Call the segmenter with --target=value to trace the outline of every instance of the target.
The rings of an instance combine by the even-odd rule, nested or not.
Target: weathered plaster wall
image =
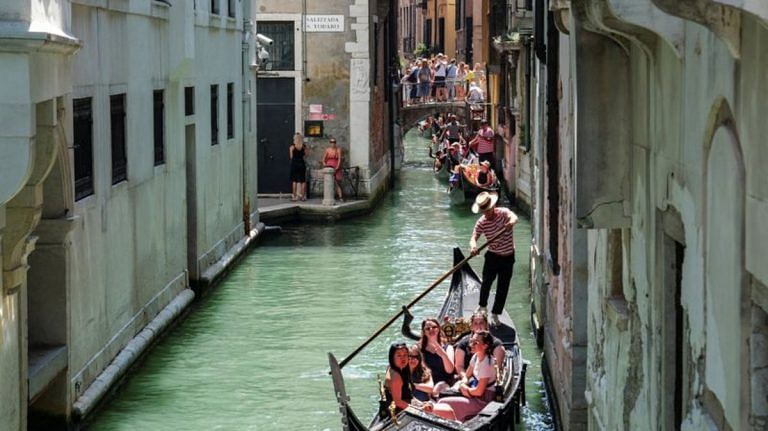
[[[303,86],[303,97],[301,118],[308,119],[310,104],[322,104],[324,113],[335,115],[335,120],[324,121],[324,134],[328,137],[335,137],[346,158],[346,165],[355,166],[349,160],[350,149],[353,144],[350,139],[350,95],[349,91],[350,73],[349,67],[351,56],[345,50],[345,43],[352,39],[356,33],[349,16],[348,2],[340,1],[321,2],[317,1],[307,1],[307,14],[326,14],[343,15],[345,20],[345,32],[309,33],[305,34],[306,46],[306,81]],[[328,146],[328,138],[310,138],[315,146],[310,157],[313,167],[320,168],[324,151]]]
[[[22,425],[24,409],[22,401],[23,397],[21,357],[20,328],[22,321],[20,317],[20,295],[14,295],[10,296],[3,294],[0,300],[0,380],[3,384],[0,389],[0,396],[3,401],[0,405],[0,422],[10,430],[20,430],[25,429]],[[0,204],[0,236],[5,228],[5,206]],[[5,289],[2,280],[0,280],[0,288]],[[4,251],[0,242],[0,252]]]
[[[64,97],[71,89],[68,79],[71,66],[68,57],[77,50],[78,42],[71,34],[69,22],[69,1],[41,1],[9,0],[0,3],[0,68],[2,75],[0,82],[0,253],[2,264],[2,276],[0,280],[0,414],[0,428],[10,430],[27,430],[27,404],[29,395],[27,385],[28,362],[27,353],[27,258],[35,247],[35,239],[30,236],[40,220],[43,203],[42,183],[50,171],[54,158],[63,150],[57,146],[59,142],[50,134],[53,128],[60,126]]]
[[[303,121],[309,118],[309,104],[323,104],[323,113],[334,115],[334,119],[324,120],[324,136],[320,138],[310,138],[309,166],[313,169],[312,176],[317,177],[324,151],[328,146],[328,138],[335,137],[343,153],[343,166],[348,167],[360,167],[359,193],[363,196],[375,191],[379,183],[373,179],[381,169],[381,163],[389,159],[381,153],[389,151],[383,139],[386,131],[385,117],[387,110],[383,102],[383,91],[388,90],[383,54],[386,43],[383,24],[375,25],[378,19],[377,2],[372,1],[308,0],[304,1],[259,1],[255,7],[258,19],[262,21],[295,19],[299,30],[295,33],[296,72],[279,72],[279,76],[290,76],[297,79],[297,97],[296,116],[298,125],[303,125]],[[344,32],[301,32],[301,18],[303,14],[314,15],[344,15]],[[372,75],[374,66],[380,67],[383,71],[376,81]],[[380,55],[378,64],[372,57],[376,52]],[[379,32],[378,39],[372,34],[377,27]],[[372,45],[378,40],[378,52]],[[269,79],[265,76],[259,79]]]
[[[732,47],[705,26],[686,20],[680,54],[659,38],[654,44],[628,43],[629,92],[632,96],[631,115],[623,126],[631,130],[632,158],[623,168],[630,172],[631,226],[623,236],[623,297],[618,300],[612,293],[609,241],[605,230],[590,233],[588,398],[590,402],[590,425],[602,429],[665,429],[672,425],[673,411],[670,382],[673,349],[682,349],[683,429],[745,429],[764,420],[764,391],[753,392],[755,387],[762,387],[761,361],[754,358],[754,349],[765,350],[757,343],[749,343],[750,334],[763,334],[763,308],[753,305],[755,284],[750,289],[747,277],[763,278],[757,266],[748,264],[761,256],[764,241],[752,240],[765,232],[761,208],[765,206],[766,176],[762,174],[765,122],[756,117],[765,110],[766,84],[758,77],[766,71],[766,27],[749,14],[741,14],[741,21],[730,21],[741,35],[740,58],[734,58]],[[669,287],[661,276],[672,261],[663,251],[663,231],[670,228],[659,212],[671,210],[678,214],[684,248],[681,289],[684,331],[682,345],[672,345]],[[609,91],[599,97],[611,97]]]
[[[70,372],[72,398],[77,399],[126,343],[187,285],[187,234],[195,235],[199,253],[196,258],[200,273],[218,260],[242,235],[242,139],[240,56],[241,33],[237,29],[242,18],[211,17],[202,9],[194,15],[176,15],[171,19],[190,20],[186,35],[194,38],[193,52],[186,52],[187,58],[197,57],[194,68],[178,70],[179,64],[169,64],[170,52],[181,49],[176,39],[171,40],[168,15],[120,11],[74,5],[72,25],[87,47],[75,58],[74,97],[93,97],[94,117],[94,160],[95,194],[77,201],[74,211],[79,218],[72,234],[71,284],[71,319]],[[109,94],[126,93],[128,180],[112,186],[110,165]],[[197,220],[196,229],[187,233],[186,200],[187,189],[183,95],[183,86],[195,86],[195,147]],[[165,163],[155,167],[153,162],[152,89],[165,89],[166,129]],[[219,145],[211,145],[210,108],[210,87],[219,84]],[[227,83],[234,83],[234,138],[228,139],[226,135]]]
[[[537,312],[544,323],[545,354],[555,382],[555,394],[565,429],[674,429],[676,401],[680,405],[682,429],[758,429],[766,423],[764,340],[766,308],[765,265],[768,180],[763,171],[768,158],[764,143],[768,125],[762,118],[768,94],[764,76],[768,66],[768,25],[755,4],[737,4],[744,10],[732,9],[708,1],[636,2],[615,0],[574,3],[558,27],[569,32],[560,43],[560,220],[554,227],[549,219],[545,116],[540,105],[534,105],[533,179],[534,203],[532,222],[537,256],[532,275]],[[549,269],[551,239],[558,238],[559,275]],[[579,419],[576,401],[584,378],[588,417]],[[579,340],[587,340],[586,373],[579,375]],[[546,94],[540,75],[533,83],[539,98]],[[579,321],[580,305],[586,303],[586,320]],[[676,309],[675,289],[679,279],[680,309]]]

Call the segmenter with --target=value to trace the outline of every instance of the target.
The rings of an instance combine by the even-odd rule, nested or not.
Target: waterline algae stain
[[[336,430],[342,427],[328,371],[327,354],[330,350],[341,358],[353,350],[386,321],[452,265],[452,248],[457,245],[466,250],[476,216],[467,209],[452,208],[443,186],[423,163],[404,166],[396,188],[371,215],[330,225],[283,225],[282,235],[264,239],[189,316],[158,344],[115,396],[88,426],[89,430],[105,431],[142,429],[155,430]],[[529,331],[528,268],[529,223],[523,219],[515,229],[518,256],[507,308],[519,328],[524,356],[532,362],[526,379],[527,404],[520,429],[550,430],[550,415],[545,409],[539,355]],[[356,412],[366,420],[372,416],[377,406],[376,376],[386,370],[388,344],[403,339],[396,323],[344,368],[345,383]],[[448,285],[447,281],[411,309],[417,320],[430,316],[440,307]],[[407,160],[425,162],[426,156],[425,141],[409,133],[405,152]],[[473,266],[482,268],[482,257],[473,261]]]

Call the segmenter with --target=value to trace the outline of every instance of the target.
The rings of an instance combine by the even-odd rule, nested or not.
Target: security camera
[[[262,45],[267,46],[271,46],[274,42],[272,39],[262,34],[257,33],[256,36],[258,42]]]

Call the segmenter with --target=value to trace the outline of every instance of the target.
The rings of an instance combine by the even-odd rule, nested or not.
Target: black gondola
[[[489,187],[483,187],[476,184],[474,179],[477,167],[477,165],[473,164],[462,170],[462,173],[459,177],[459,181],[449,190],[451,205],[461,205],[467,202],[472,202],[477,194],[484,191],[492,193],[499,193],[499,185],[498,178],[494,177],[493,185]]]
[[[342,429],[346,431],[440,430],[469,431],[482,430],[486,431],[510,429],[513,423],[519,423],[521,406],[524,402],[524,382],[527,363],[523,360],[515,327],[508,313],[506,311],[500,316],[501,324],[491,328],[491,333],[503,341],[506,352],[504,370],[497,382],[497,400],[491,402],[476,416],[462,423],[443,419],[435,415],[410,407],[395,415],[381,410],[367,426],[356,416],[350,405],[339,363],[333,355],[329,353],[329,359],[335,392],[342,416]],[[453,274],[449,291],[437,319],[443,323],[443,328],[449,336],[453,334],[457,340],[469,330],[468,320],[478,302],[481,281],[469,265],[465,264]],[[459,249],[454,248],[454,263],[457,264],[465,258]],[[412,337],[408,323],[408,313],[402,330],[406,336]]]

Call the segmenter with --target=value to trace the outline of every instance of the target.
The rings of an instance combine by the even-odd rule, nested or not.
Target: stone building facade
[[[388,107],[390,84],[390,66],[396,65],[396,47],[389,44],[396,38],[397,8],[390,9],[389,2],[360,0],[354,2],[309,0],[304,1],[263,0],[254,8],[257,31],[273,39],[275,44],[266,47],[272,57],[258,72],[258,97],[257,116],[259,127],[259,191],[264,194],[290,192],[290,184],[287,180],[288,149],[294,132],[304,133],[308,138],[311,194],[322,193],[321,168],[323,154],[331,137],[335,138],[343,153],[343,166],[358,171],[357,193],[361,196],[375,195],[386,189],[392,170],[390,130],[393,124]],[[345,193],[353,192],[345,184]]]
[[[543,43],[536,50],[539,106],[534,117],[533,166],[534,187],[532,285],[555,402],[563,429],[764,429],[768,423],[767,381],[768,287],[767,256],[768,178],[763,172],[767,159],[765,111],[768,107],[768,7],[764,3],[708,0],[582,1],[536,1],[535,14],[542,21],[533,38]]]
[[[256,234],[256,173],[255,124],[250,113],[253,102],[249,20],[250,2],[215,0],[208,2],[164,2],[147,0],[85,1],[9,0],[0,4],[0,124],[0,229],[3,263],[0,323],[0,429],[22,430],[52,421],[59,425],[83,418],[169,322],[189,304],[194,296],[190,286],[209,284]]]

